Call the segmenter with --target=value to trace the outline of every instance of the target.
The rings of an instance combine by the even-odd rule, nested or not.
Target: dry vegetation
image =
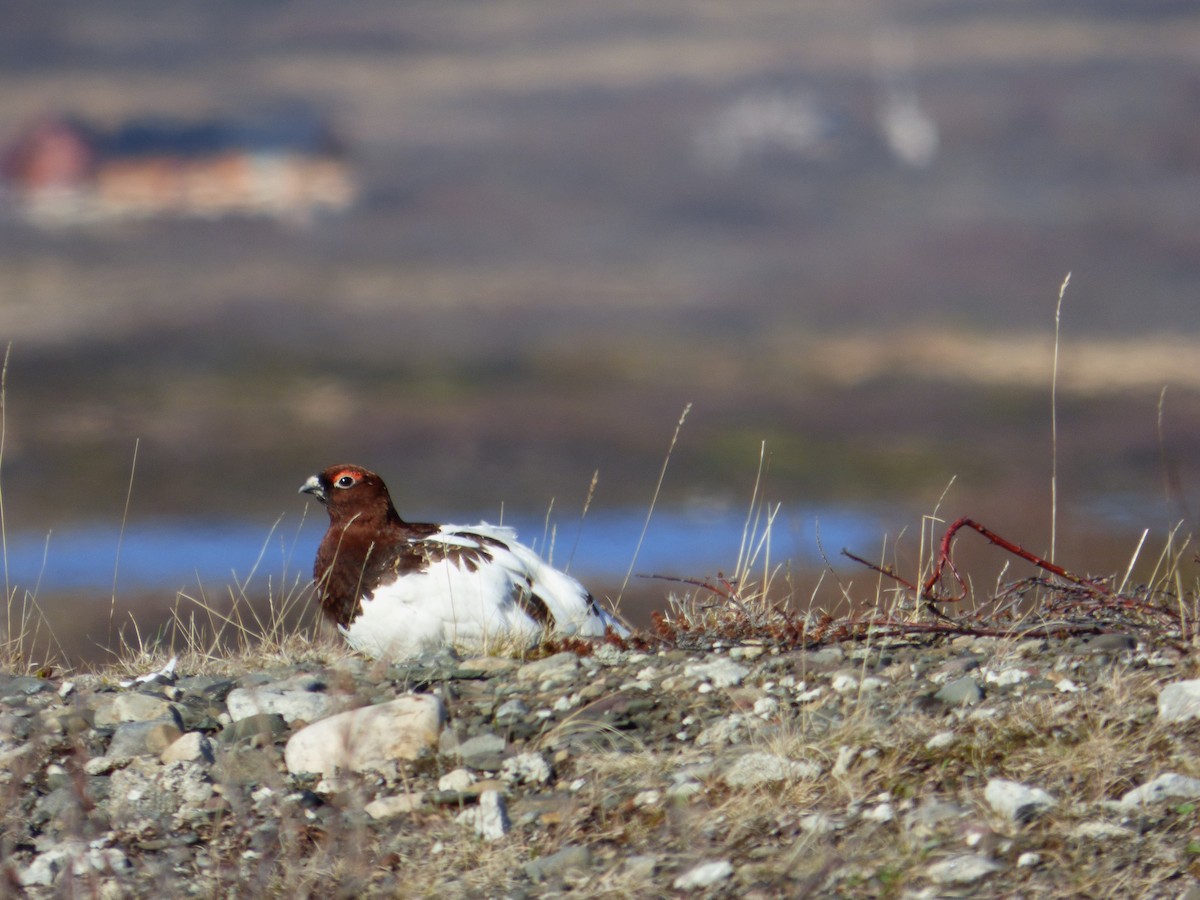
[[[1155,697],[1164,682],[1198,674],[1193,654],[1197,616],[1196,585],[1182,587],[1191,552],[1184,541],[1162,550],[1157,578],[1146,586],[1079,577],[1027,579],[952,603],[932,601],[939,543],[931,526],[918,578],[900,578],[889,565],[876,566],[873,598],[841,585],[851,612],[837,616],[799,609],[787,577],[769,558],[771,511],[756,506],[749,519],[739,569],[726,578],[680,586],[652,631],[636,634],[613,669],[621,681],[647,665],[721,657],[733,647],[751,647],[762,668],[741,687],[705,694],[655,687],[661,725],[613,726],[583,709],[549,722],[516,744],[555,760],[555,785],[579,784],[567,805],[511,787],[510,803],[519,824],[501,841],[483,841],[454,820],[459,807],[425,806],[404,819],[375,822],[360,811],[379,792],[427,790],[449,763],[427,759],[380,779],[352,781],[323,799],[320,817],[293,799],[315,786],[279,772],[277,746],[259,744],[254,797],[169,838],[169,854],[153,829],[105,839],[128,853],[156,890],[181,891],[186,883],[203,896],[512,895],[630,896],[665,890],[696,860],[732,859],[737,874],[709,889],[709,894],[907,896],[929,884],[928,867],[946,855],[980,852],[1006,863],[984,883],[995,896],[1017,889],[1041,896],[1160,896],[1166,880],[1174,896],[1198,874],[1192,865],[1200,819],[1195,803],[1172,801],[1119,817],[1108,804],[1160,772],[1200,774],[1189,746],[1199,726],[1156,721]],[[314,638],[304,612],[308,591],[295,584],[265,610],[233,593],[227,610],[217,611],[212,598],[180,598],[170,635],[121,647],[117,662],[92,675],[44,665],[53,634],[30,595],[11,592],[2,672],[111,682],[158,668],[169,653],[178,655],[180,673],[234,677],[279,670],[354,671],[355,664],[338,642]],[[692,717],[712,724],[737,715],[783,677],[820,687],[829,675],[818,664],[820,650],[838,647],[851,671],[886,682],[779,708],[768,727],[748,730],[741,748],[814,765],[820,776],[802,773],[766,785],[734,787],[722,780],[720,747],[672,737]],[[990,686],[980,714],[933,709],[927,675],[964,654],[975,654],[984,672],[1021,670],[1046,687],[1008,692]],[[29,846],[29,796],[45,790],[48,766],[80,767],[89,743],[67,741],[27,770],[13,769],[0,813],[0,837],[8,853]],[[983,784],[995,776],[1037,785],[1059,800],[1056,808],[1028,823],[1007,822],[982,801]],[[586,863],[531,881],[526,863],[587,847]],[[1126,634],[1137,649],[1096,657],[1080,634]],[[100,872],[74,882],[79,890],[142,890]],[[918,814],[932,800],[963,805],[950,822],[925,821]],[[404,690],[410,677],[377,668],[369,678],[385,691]],[[1103,845],[1086,831],[1098,821],[1120,833]],[[589,654],[590,647],[564,642],[539,648],[531,660],[567,647]],[[1057,678],[1075,678],[1078,693],[1053,689]],[[1022,853],[1037,856],[1032,868],[1012,865]],[[930,738],[949,730],[955,739],[935,748]],[[695,794],[670,795],[672,789],[695,782]],[[427,686],[455,695],[453,682]]]
[[[402,818],[375,820],[362,810],[383,795],[441,796],[439,780],[454,764],[441,755],[331,786],[287,774],[279,759],[287,731],[235,745],[215,719],[196,726],[222,747],[206,776],[222,802],[183,825],[114,823],[103,831],[86,765],[102,756],[111,731],[78,725],[47,735],[20,731],[23,701],[8,697],[2,736],[37,742],[38,753],[16,754],[0,804],[0,875],[14,892],[34,857],[56,841],[82,840],[123,853],[129,867],[60,876],[55,888],[28,887],[33,898],[85,890],[104,897],[188,892],[201,896],[530,896],[568,891],[578,896],[631,896],[667,892],[698,863],[729,860],[732,873],[706,889],[710,895],[921,896],[943,889],[1067,896],[1165,896],[1199,884],[1200,814],[1192,797],[1128,809],[1115,801],[1160,773],[1200,774],[1191,745],[1200,725],[1159,721],[1155,699],[1164,684],[1200,674],[1194,655],[1200,612],[1192,541],[1176,530],[1156,553],[1139,542],[1125,571],[1109,577],[1081,575],[967,519],[948,525],[938,510],[923,519],[914,562],[894,543],[874,562],[852,554],[867,586],[829,569],[804,590],[771,550],[778,508],[763,501],[764,448],[736,564],[729,574],[667,581],[665,606],[649,628],[599,648],[573,640],[551,641],[523,658],[533,662],[564,650],[607,660],[568,684],[546,688],[512,679],[513,668],[485,674],[366,665],[316,625],[305,577],[282,576],[259,601],[247,578],[220,597],[202,590],[177,595],[168,627],[148,635],[129,622],[106,665],[85,672],[65,657],[33,589],[8,584],[0,676],[32,675],[57,689],[69,681],[98,697],[176,657],[178,673],[238,682],[306,671],[369,703],[413,689],[435,691],[449,702],[452,728],[469,735],[506,698],[550,714],[509,731],[509,750],[538,754],[553,764],[553,780],[541,788],[507,784],[513,829],[500,840],[483,840],[456,818],[475,796],[424,802]],[[984,801],[984,786],[999,777],[1048,791],[1057,805],[1029,821],[1010,821]],[[38,810],[66,776],[79,821],[49,838]],[[748,661],[744,681],[704,691],[687,667],[716,659]],[[738,784],[728,774],[739,757],[756,752],[793,767],[769,782]],[[937,864],[967,856],[994,861],[995,871],[957,886],[933,874]],[[981,699],[960,706],[938,699],[938,686],[968,671],[980,673]],[[958,532],[976,530],[990,547],[985,577],[955,555]],[[536,866],[569,855],[561,870]],[[1102,636],[1119,639],[1097,650],[1090,642]]]

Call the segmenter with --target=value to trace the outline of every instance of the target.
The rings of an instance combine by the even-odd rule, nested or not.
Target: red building
[[[302,115],[259,120],[186,123],[155,119],[135,121],[107,133],[72,118],[47,118],[25,129],[0,156],[0,169],[9,197],[23,216],[39,224],[65,224],[116,219],[167,216],[215,218],[230,215],[263,216],[303,220],[318,212],[345,210],[358,193],[342,147],[322,124]]]

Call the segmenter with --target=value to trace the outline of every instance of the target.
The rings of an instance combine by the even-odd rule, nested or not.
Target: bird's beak
[[[327,502],[327,495],[318,477],[313,474],[301,487],[298,493],[304,493],[311,494],[322,503]]]

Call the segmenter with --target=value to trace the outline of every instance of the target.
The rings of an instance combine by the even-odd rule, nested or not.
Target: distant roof
[[[320,120],[307,114],[277,116],[252,120],[213,120],[202,122],[184,122],[158,117],[133,120],[110,132],[90,131],[90,142],[99,154],[106,157],[153,156],[205,156],[227,151],[272,153],[289,152],[316,155],[336,155],[343,151],[340,143]]]

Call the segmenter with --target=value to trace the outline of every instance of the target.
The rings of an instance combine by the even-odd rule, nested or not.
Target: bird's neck
[[[395,529],[403,529],[407,525],[389,501],[385,507],[360,510],[347,514],[338,514],[331,517],[331,526],[343,532],[350,531],[358,531],[380,533]]]

